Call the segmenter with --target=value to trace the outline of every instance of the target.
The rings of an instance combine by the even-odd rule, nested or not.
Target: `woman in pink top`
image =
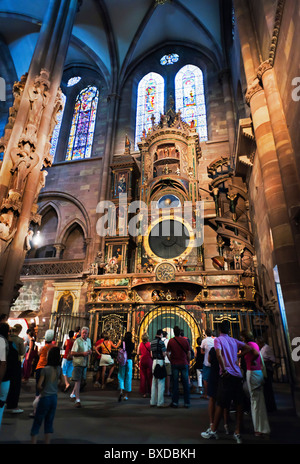
[[[140,370],[140,393],[145,397],[151,392],[152,376],[152,362],[149,338],[147,334],[142,335],[142,340],[138,348],[137,353],[140,357],[140,364],[139,362]]]
[[[270,433],[270,428],[267,413],[263,391],[264,377],[263,375],[260,356],[256,357],[250,352],[244,355],[247,368],[246,378],[250,396],[251,406],[251,412],[255,435],[258,436],[262,436]],[[250,346],[259,352],[259,346],[254,342],[254,338],[251,332],[247,331],[241,331],[241,339]]]

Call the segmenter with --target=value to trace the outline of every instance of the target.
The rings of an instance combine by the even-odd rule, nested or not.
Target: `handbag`
[[[156,379],[164,379],[167,375],[167,373],[166,369],[165,364],[162,365],[158,364],[157,363],[154,369],[153,374]]]
[[[127,362],[127,354],[125,344],[123,341],[123,348],[119,349],[117,356],[117,361],[121,366],[125,366]]]
[[[161,365],[157,363],[155,366],[153,373],[154,377],[157,379],[164,379],[167,375],[166,367],[164,362],[163,365]],[[157,346],[157,351],[158,353],[159,341],[158,339]]]

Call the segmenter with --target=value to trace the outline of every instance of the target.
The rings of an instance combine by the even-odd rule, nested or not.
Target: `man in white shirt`
[[[203,397],[207,399],[207,391],[208,381],[210,370],[211,365],[208,360],[208,357],[210,349],[214,347],[214,338],[216,338],[212,336],[212,330],[208,328],[205,332],[206,336],[207,337],[202,340],[201,347],[201,351],[204,355],[202,378],[204,386],[204,393]]]
[[[81,407],[80,397],[79,399],[80,391],[80,386],[81,382],[84,377],[85,371],[88,365],[88,358],[91,353],[92,355],[91,341],[88,337],[89,331],[89,327],[83,327],[81,330],[81,334],[79,338],[76,339],[72,347],[71,355],[73,356],[73,368],[72,377],[75,383],[73,391],[70,396],[70,397],[75,399],[75,407]]]

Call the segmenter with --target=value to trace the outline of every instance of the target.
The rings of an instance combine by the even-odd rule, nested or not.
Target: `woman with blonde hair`
[[[139,356],[140,378],[140,392],[145,399],[151,392],[152,376],[152,365],[153,361],[151,356],[151,352],[149,339],[148,334],[144,333],[142,336],[141,342],[138,347],[137,354]]]

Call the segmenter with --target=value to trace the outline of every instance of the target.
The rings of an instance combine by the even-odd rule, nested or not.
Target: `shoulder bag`
[[[165,364],[163,361],[163,365],[161,365],[157,363],[154,369],[153,374],[156,379],[164,379],[167,375],[166,366],[165,368]],[[158,352],[159,340],[158,339],[157,348],[157,354]]]

